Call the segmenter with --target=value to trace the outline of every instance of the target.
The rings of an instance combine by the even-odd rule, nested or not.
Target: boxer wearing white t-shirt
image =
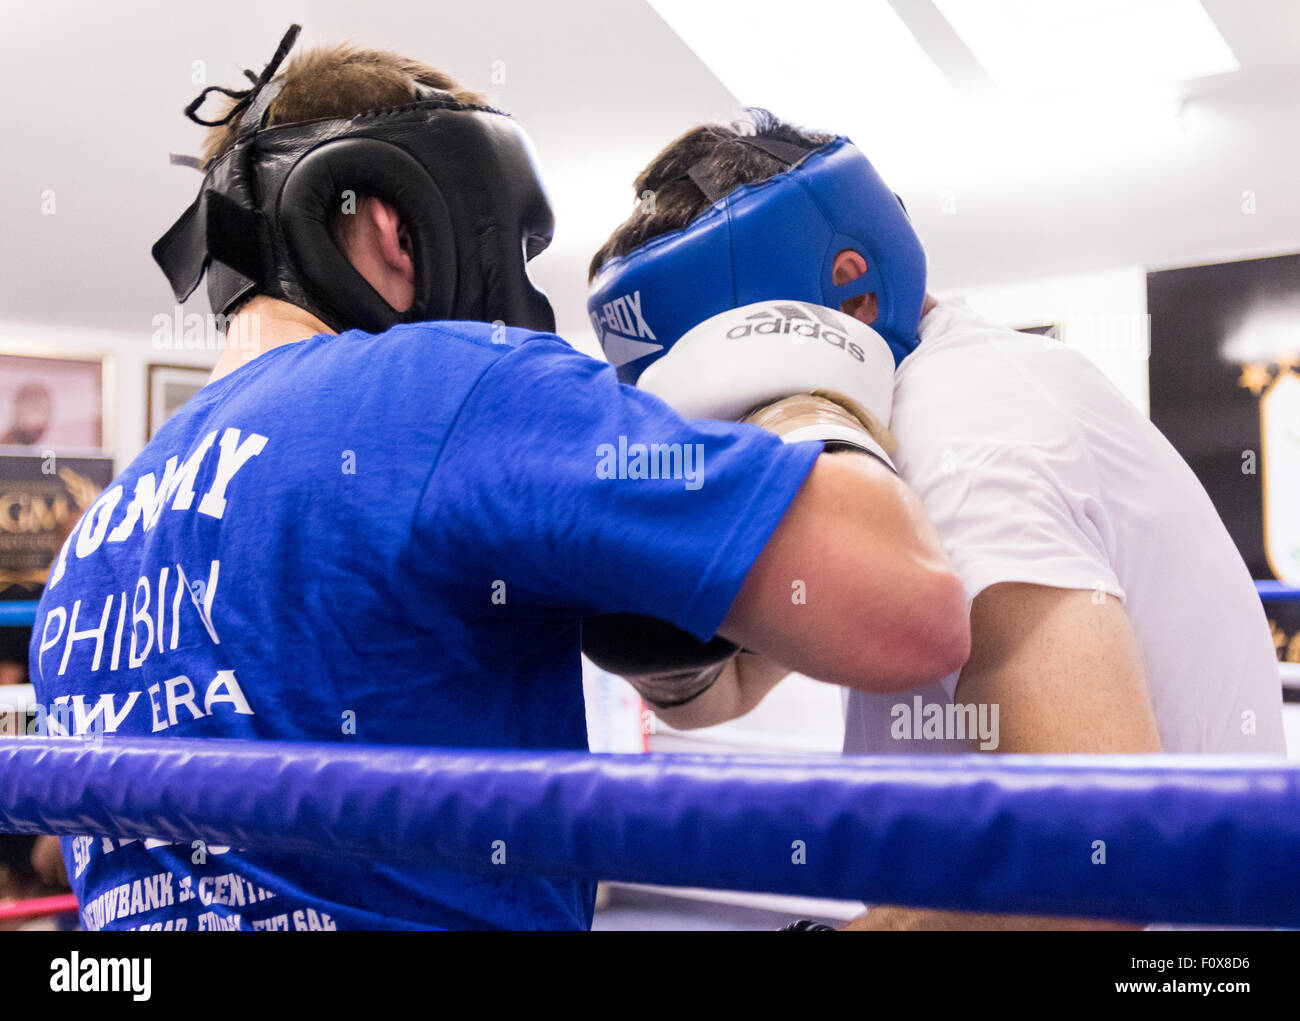
[[[979,317],[958,299],[936,305],[922,321],[920,347],[897,368],[891,429],[899,442],[895,465],[930,513],[973,608],[976,651],[962,672],[917,693],[924,705],[1000,701],[998,751],[1141,751],[1285,754],[1277,664],[1266,618],[1247,569],[1202,486],[1168,441],[1085,357],[1043,337],[1018,333]],[[855,692],[847,700],[845,753],[971,751],[966,741],[900,737],[898,697]],[[1114,747],[1134,734],[1137,721],[1069,722],[1049,732],[1040,718],[1059,697],[1081,711],[1089,700],[1061,689],[1075,682],[1136,701],[1145,687],[1161,748]],[[1133,676],[1125,692],[1100,677],[1096,664],[1065,661],[1049,676],[1042,668],[1054,642],[1076,645],[1081,636],[1059,635],[1066,626],[1078,626],[1127,644],[1130,630],[1137,658],[1123,664]],[[1018,718],[1032,711],[1037,722]]]
[[[900,444],[894,461],[931,516],[972,605],[972,656],[961,672],[906,699],[854,692],[847,697],[845,753],[973,751],[972,741],[916,739],[900,725],[899,702],[939,705],[949,719],[948,704],[998,706],[997,750],[1008,752],[1102,752],[1285,753],[1277,663],[1265,615],[1244,563],[1202,486],[1169,442],[1086,358],[1050,340],[1009,330],[975,314],[959,299],[932,306],[921,323],[921,345],[897,369],[891,427]],[[1090,923],[878,907],[861,916],[850,928],[1027,927]]]
[[[919,346],[896,370],[891,429],[898,443],[894,464],[930,514],[971,604],[972,654],[962,671],[906,695],[846,691],[846,754],[1003,752],[1012,753],[1285,753],[1277,664],[1266,618],[1247,569],[1202,486],[1169,442],[1084,356],[1044,337],[1019,333],[980,317],[962,301],[927,299]],[[788,673],[781,665],[743,653],[735,658],[704,699],[660,714],[675,728],[707,726],[750,710]],[[949,912],[878,906],[848,926],[863,929],[1112,927],[1105,922]],[[868,324],[874,312],[870,298],[849,311]],[[963,740],[942,722],[959,719],[969,724]]]
[[[880,331],[896,358],[891,417],[897,469],[925,505],[969,601],[973,651],[961,672],[919,691],[888,695],[878,682],[848,696],[847,752],[1194,753],[1283,753],[1280,687],[1269,629],[1245,566],[1197,479],[1159,432],[1080,354],[984,320],[961,304],[924,296],[924,262],[910,225],[896,220],[888,195],[868,213],[860,205],[885,187],[868,165],[851,180],[831,177],[819,159],[844,150],[845,139],[803,129],[758,109],[736,122],[693,127],[663,149],[636,179],[636,193],[656,196],[651,208],[639,206],[592,258],[601,298],[629,290],[661,331],[643,335],[662,344],[675,327],[666,312],[694,299],[712,268],[734,299],[800,301],[833,306]],[[705,726],[745,714],[789,671],[777,663],[742,652],[710,670],[711,686],[658,714],[673,727]],[[874,907],[851,928],[1106,927],[1109,923],[908,910]],[[736,386],[733,370],[687,365],[682,375],[717,388],[719,409]],[[606,351],[619,359],[655,358],[646,374],[678,359],[642,343]],[[824,597],[805,619],[810,633],[833,633]],[[919,344],[905,315],[922,294]],[[690,287],[675,288],[669,269],[675,262]],[[694,260],[711,251],[720,267]],[[840,390],[830,378],[813,392]]]

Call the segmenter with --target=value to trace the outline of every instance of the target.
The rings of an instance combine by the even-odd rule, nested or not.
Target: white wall
[[[1150,334],[1146,298],[1146,268],[1139,266],[1125,266],[1096,272],[984,286],[950,288],[941,293],[964,297],[974,310],[1015,328],[1053,324],[1063,325],[1063,343],[1089,356],[1136,406],[1149,415],[1148,363]]]

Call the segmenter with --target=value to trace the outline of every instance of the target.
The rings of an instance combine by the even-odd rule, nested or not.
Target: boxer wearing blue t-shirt
[[[495,344],[489,324],[432,323],[397,327],[382,335],[326,334],[275,348],[206,387],[179,412],[86,514],[55,567],[41,609],[31,668],[42,702],[104,707],[113,735],[256,738],[474,748],[585,749],[586,735],[578,662],[579,619],[594,610],[630,610],[667,619],[703,638],[714,634],[754,559],[819,453],[817,445],[786,446],[760,430],[681,422],[660,403],[615,384],[612,370],[551,337],[510,330]],[[96,840],[68,866],[88,924],[137,926],[188,917],[190,929],[236,918],[253,927],[294,927],[295,912],[313,911],[323,927],[452,926],[585,927],[591,914],[591,884],[452,875],[444,871],[225,851],[194,865],[190,849]],[[707,483],[692,490],[690,479],[622,480],[598,477],[598,446],[622,438],[691,446]],[[99,900],[134,876],[163,886],[146,910]],[[676,541],[663,545],[669,521]]]
[[[333,329],[306,307],[261,293],[240,304],[212,380],[171,419],[77,523],[51,571],[33,633],[30,669],[41,704],[66,707],[70,731],[116,737],[264,739],[496,749],[585,749],[579,653],[583,618],[622,612],[668,621],[702,641],[718,635],[833,682],[870,688],[907,687],[945,675],[967,654],[962,595],[913,497],[871,457],[822,456],[820,443],[785,443],[757,426],[684,420],[657,398],[618,383],[612,367],[584,356],[547,331],[467,321],[414,322],[378,332]],[[594,883],[187,844],[65,837],[64,856],[87,929],[588,928]],[[341,243],[353,266],[393,309],[411,309],[417,274],[406,226],[393,204],[363,195]],[[818,608],[815,627],[789,596],[795,578]],[[638,455],[654,444],[671,470],[647,473]]]

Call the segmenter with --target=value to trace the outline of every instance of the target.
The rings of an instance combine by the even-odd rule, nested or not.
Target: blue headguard
[[[887,340],[897,364],[916,347],[926,286],[925,252],[899,199],[885,184],[865,156],[845,137],[811,150],[770,139],[754,137],[742,139],[781,161],[789,169],[765,181],[718,195],[698,167],[688,173],[714,205],[683,229],[654,238],[625,255],[607,261],[593,282],[587,308],[601,347],[623,382],[635,383],[641,372],[694,326],[723,311],[763,300],[796,300],[836,308],[854,296],[875,292],[879,310],[871,326]],[[869,270],[858,279],[838,287],[831,282],[834,257],[846,248],[860,252]]]

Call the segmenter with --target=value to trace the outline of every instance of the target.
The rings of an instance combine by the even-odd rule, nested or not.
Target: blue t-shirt
[[[617,382],[613,370],[554,337],[471,322],[401,325],[382,334],[323,335],[270,350],[197,393],[81,518],[55,564],[38,610],[29,663],[40,703],[69,712],[69,729],[115,736],[297,740],[491,749],[585,750],[587,744],[579,662],[581,617],[631,611],[667,619],[704,640],[712,635],[820,451],[820,444],[787,445],[754,426],[683,421],[659,400]],[[64,856],[86,928],[588,928],[594,903],[592,883],[244,850],[81,837],[64,839]]]

